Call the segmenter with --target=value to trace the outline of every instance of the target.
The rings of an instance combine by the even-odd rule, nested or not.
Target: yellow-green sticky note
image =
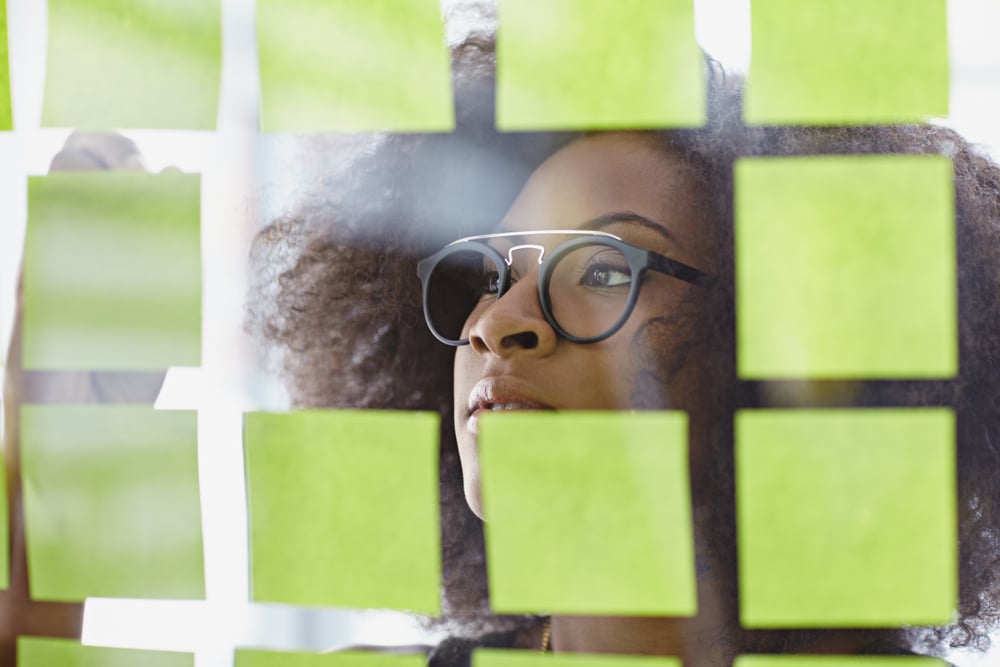
[[[958,567],[955,442],[955,419],[950,409],[765,410],[743,411],[736,415],[736,479],[741,623],[749,628],[854,627],[884,627],[949,624],[957,607]]]
[[[9,131],[13,129],[12,106],[10,92],[10,72],[9,67],[6,0],[0,0],[0,131]]]
[[[690,127],[704,124],[706,116],[704,59],[695,39],[693,0],[546,0],[505,0],[500,4],[497,43],[497,127],[502,130],[593,129],[669,127]]]
[[[0,590],[6,590],[10,584],[10,546],[9,513],[7,481],[5,459],[4,443],[0,440]]]
[[[221,0],[48,0],[48,54],[42,126],[71,127],[84,129],[141,128],[192,130],[215,130],[221,77]]]
[[[735,196],[738,362],[739,375],[746,379],[947,378],[956,375],[958,362],[956,256],[953,169],[948,157],[933,155],[883,155],[743,159],[735,165]]]
[[[239,649],[235,655],[235,667],[425,667],[427,663],[426,656],[415,654],[399,654],[370,651],[350,651],[320,654],[303,652],[285,652],[262,650]]]
[[[200,366],[201,334],[200,176],[194,174],[121,172],[68,172],[29,178],[23,286],[23,367],[33,370],[157,370],[172,366]]]
[[[121,406],[25,406],[21,407],[21,457],[29,580],[33,600],[80,601],[87,597],[176,599],[203,599],[205,594],[195,412],[160,412],[147,407]]]
[[[537,651],[523,651],[488,649],[476,649],[472,655],[471,667],[682,667],[681,659],[674,657],[638,655],[561,654],[544,654]]]
[[[849,125],[904,123],[948,115],[949,87],[946,0],[829,0],[806,2],[799,0],[751,0],[752,49],[744,107],[744,120],[750,124]]]
[[[736,657],[732,667],[948,667],[948,663],[940,659],[922,656],[872,656],[798,655],[749,655]]]
[[[17,639],[17,667],[194,667],[195,662],[193,653],[185,653],[85,646],[76,641],[61,639],[22,636]]]
[[[256,15],[261,85],[261,122],[264,132],[369,131],[423,132],[446,131],[454,129],[454,111],[451,84],[450,59],[438,0],[257,0]]]
[[[262,602],[278,602],[301,605],[399,609],[436,615],[440,609],[441,570],[437,462],[440,417],[434,413],[343,411],[305,411],[282,414],[252,413],[245,417],[245,446],[249,502],[252,600]]]
[[[498,613],[540,613],[689,616],[697,611],[688,469],[687,416],[679,412],[605,413],[527,413],[483,414],[480,425],[481,474],[491,606]]]

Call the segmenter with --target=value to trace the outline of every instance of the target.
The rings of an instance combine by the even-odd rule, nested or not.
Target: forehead
[[[625,212],[641,215],[663,225],[679,245],[696,245],[691,242],[697,217],[695,210],[694,177],[678,156],[658,148],[649,137],[631,133],[609,133],[590,136],[572,143],[553,155],[535,171],[499,226],[501,230],[512,230],[576,228],[587,221],[608,214]]]

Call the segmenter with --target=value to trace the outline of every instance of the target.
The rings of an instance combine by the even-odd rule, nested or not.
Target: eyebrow
[[[633,212],[612,212],[592,219],[580,225],[578,229],[597,231],[617,223],[635,223],[652,230],[660,234],[670,241],[674,240],[673,236],[663,225],[643,216]]]

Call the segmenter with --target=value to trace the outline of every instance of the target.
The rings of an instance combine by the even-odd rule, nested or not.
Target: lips
[[[467,411],[467,427],[473,434],[478,432],[478,418],[483,412],[525,410],[554,410],[555,407],[545,402],[532,387],[523,381],[512,378],[497,377],[480,380],[470,392]]]

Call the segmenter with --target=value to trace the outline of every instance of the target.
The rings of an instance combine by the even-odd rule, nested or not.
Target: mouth
[[[528,385],[518,380],[502,378],[488,378],[478,382],[471,390],[467,408],[466,421],[468,430],[475,434],[478,430],[478,419],[481,414],[488,412],[498,412],[540,410],[554,410],[555,407],[547,403]]]

